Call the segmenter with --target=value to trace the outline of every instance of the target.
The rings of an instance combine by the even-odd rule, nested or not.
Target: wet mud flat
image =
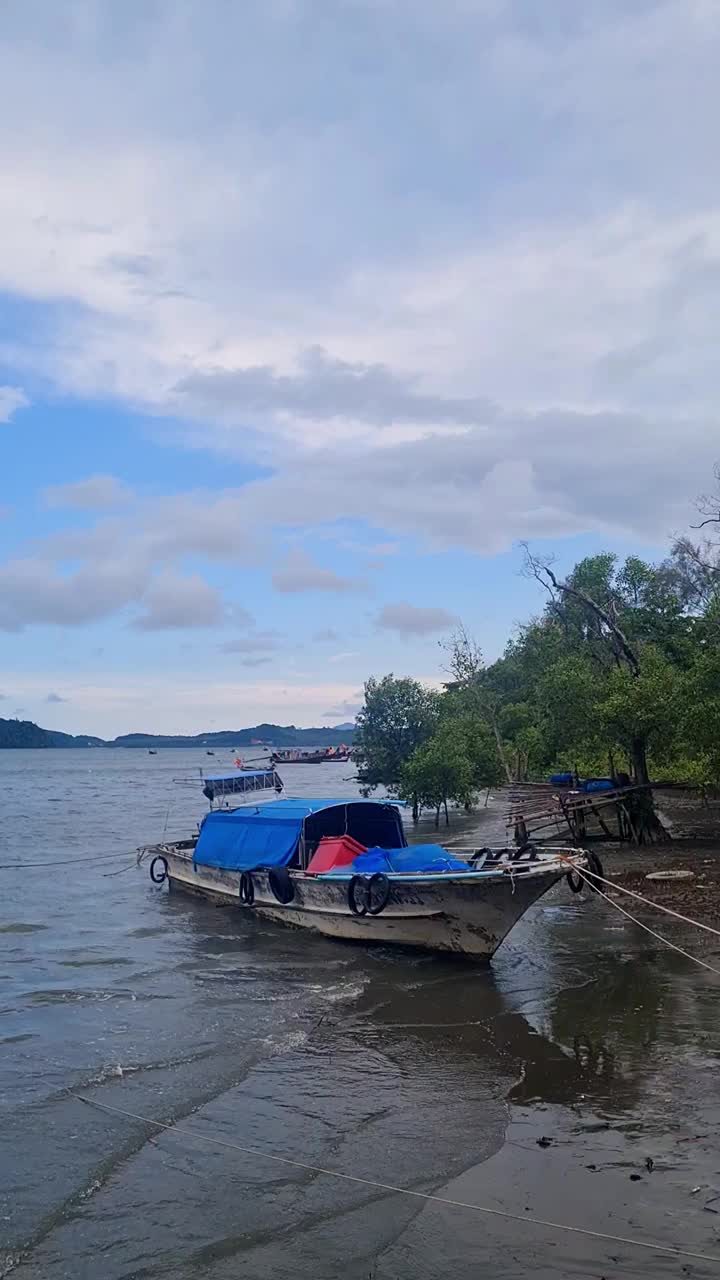
[[[101,985],[67,1006],[68,1037],[79,1007],[102,1034],[94,1049],[102,1066],[87,1075],[80,1054],[66,1086],[96,1101],[169,1123],[168,1131],[79,1104],[61,1087],[30,1091],[3,1125],[8,1196],[0,1198],[0,1273],[22,1280],[158,1277],[260,1280],[264,1276],[407,1280],[413,1277],[720,1275],[720,1264],[655,1254],[604,1236],[650,1241],[720,1258],[720,1119],[718,995],[720,981],[657,946],[594,896],[583,902],[560,886],[524,919],[490,965],[317,940],[227,910],[156,896],[168,927],[183,926],[187,942],[143,989],[157,997],[134,1024],[127,976],[106,978],[105,991],[121,1000],[107,1023],[94,1009]],[[389,1185],[512,1213],[520,1222],[389,1191]],[[602,1233],[598,1238],[533,1224],[532,1217]],[[170,1012],[175,985],[202,1002]],[[383,1186],[347,1183],[318,1170],[337,1170]],[[298,1159],[316,1170],[274,1164],[261,1153]],[[212,1142],[213,1138],[253,1149],[254,1155]],[[690,941],[681,926],[672,936]]]
[[[679,840],[640,849],[624,845],[595,846],[601,857],[606,878],[662,906],[720,930],[720,841]],[[619,893],[615,900],[645,921],[649,919],[646,908],[639,902]],[[707,934],[696,931],[695,936],[704,947],[713,945]],[[652,917],[661,933],[663,923],[661,913],[651,912]],[[604,887],[612,898],[614,892]],[[658,872],[663,878],[654,879]]]

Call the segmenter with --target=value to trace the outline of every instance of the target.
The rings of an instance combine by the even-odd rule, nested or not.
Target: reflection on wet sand
[[[582,1009],[567,1004],[567,992],[556,993],[552,1030],[556,1036],[547,1036],[513,1008],[499,988],[492,972],[464,974],[454,971],[405,990],[389,983],[370,983],[357,1005],[350,1025],[363,1042],[396,1060],[401,1074],[419,1069],[443,1076],[449,1086],[463,1091],[478,1077],[510,1080],[506,1099],[520,1104],[532,1101],[570,1105],[580,1100],[598,1103],[612,1102],[617,1109],[634,1106],[642,1086],[643,1056],[634,1061],[610,1048],[613,1002],[606,1004],[607,1019],[604,1024],[596,1014],[590,1027]]]

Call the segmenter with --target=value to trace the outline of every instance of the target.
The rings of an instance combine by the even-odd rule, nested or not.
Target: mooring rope
[[[710,926],[645,897],[637,892],[633,891],[618,883],[610,880],[588,868],[584,869],[584,873],[594,880],[598,880],[614,889],[638,900],[644,904],[675,918],[712,934],[720,939],[720,931]]]
[[[122,856],[127,857],[129,852],[126,848],[112,853],[85,855],[78,857],[53,859],[46,861],[28,861],[16,863],[0,864],[0,870],[43,868],[80,863],[101,861]]]
[[[672,1246],[620,1236],[587,1228],[555,1222],[532,1216],[525,1216],[508,1211],[456,1200],[447,1197],[397,1186],[319,1166],[285,1156],[275,1155],[257,1148],[247,1147],[216,1136],[199,1133],[95,1100],[69,1090],[73,1098],[92,1107],[187,1137],[292,1167],[394,1194],[399,1194],[496,1217],[515,1222],[528,1223],[537,1226],[673,1256],[720,1264],[720,1255],[708,1255]]]
[[[720,977],[720,970],[688,952],[651,928],[622,907],[588,879],[585,871],[576,865],[572,868],[585,882],[592,889],[610,905],[643,930],[671,949],[717,976]]]

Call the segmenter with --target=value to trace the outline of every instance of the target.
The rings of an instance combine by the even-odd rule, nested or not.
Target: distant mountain
[[[111,741],[87,735],[76,736],[44,729],[30,721],[8,720],[0,718],[0,749],[7,748],[136,747],[143,748],[242,747],[271,745],[275,747],[335,746],[352,741],[353,725],[343,724],[328,728],[299,729],[293,725],[287,726],[263,724],[241,730],[213,732],[191,736],[173,735],[159,735],[139,733],[123,735]]]
[[[86,735],[76,736],[41,728],[32,722],[0,718],[0,748],[45,748],[101,746],[106,745],[102,739]]]
[[[351,742],[354,726],[344,725],[327,728],[298,728],[294,725],[286,726],[264,723],[250,728],[210,732],[192,736],[172,735],[134,734],[122,735],[106,745],[122,747],[231,747],[241,747],[271,745],[275,747],[334,746]]]

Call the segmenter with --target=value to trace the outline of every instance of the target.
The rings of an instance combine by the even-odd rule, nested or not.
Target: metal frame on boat
[[[398,808],[390,801],[331,799],[282,799],[262,804],[210,811],[203,820],[197,838],[148,846],[142,853],[153,855],[149,873],[156,884],[168,879],[170,888],[194,892],[279,922],[313,930],[332,938],[388,943],[487,957],[492,956],[513,926],[546,891],[564,877],[587,866],[588,855],[577,849],[463,850],[461,859],[446,854],[448,870],[393,870],[393,853],[399,863],[412,861]],[[387,853],[387,870],[364,874],[348,864],[315,875],[309,867],[322,839],[344,837]]]

